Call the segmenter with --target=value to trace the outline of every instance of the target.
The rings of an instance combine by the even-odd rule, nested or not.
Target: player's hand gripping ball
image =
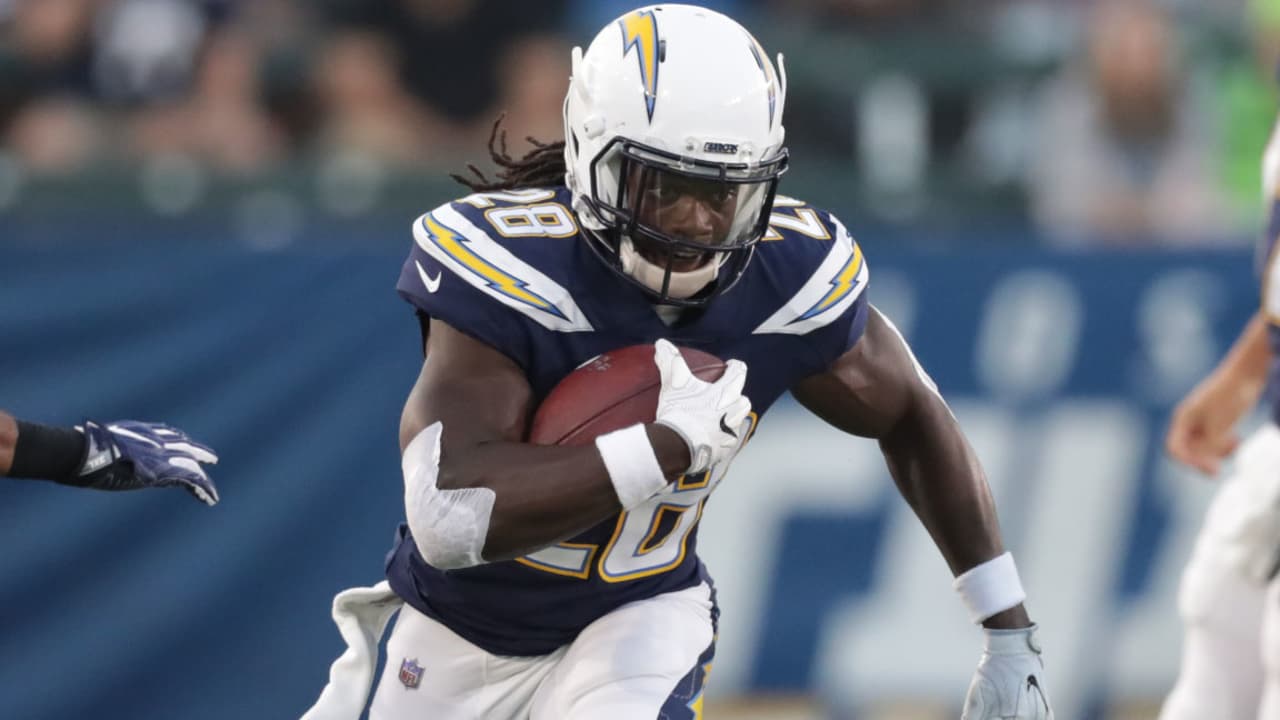
[[[750,427],[750,401],[743,393],[748,368],[738,359],[724,363],[714,356],[660,340],[652,346],[634,346],[606,353],[584,364],[553,389],[535,415],[529,441],[541,444],[586,444],[599,435],[640,423],[660,422],[679,434],[689,448],[691,461],[686,474],[702,473],[731,459],[742,446]]]
[[[662,379],[655,361],[655,345],[645,344],[626,347],[602,354],[584,363],[554,387],[536,411],[529,434],[529,443],[549,445],[587,445],[600,435],[640,423],[655,422]],[[704,381],[714,382],[725,372],[726,363],[711,354],[688,348],[680,348],[679,352],[694,377]]]

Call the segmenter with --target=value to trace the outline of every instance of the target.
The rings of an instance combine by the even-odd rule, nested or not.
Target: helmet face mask
[[[604,221],[602,229],[591,231],[591,242],[604,245],[597,248],[605,262],[663,303],[684,306],[701,306],[739,280],[768,224],[779,175],[786,170],[788,158],[785,149],[766,164],[731,164],[687,158],[623,138],[614,138],[592,162],[590,194],[585,198],[593,213]],[[635,276],[635,268],[627,267],[627,253],[634,253],[661,272],[661,278],[649,268],[649,282]],[[682,276],[703,278],[702,285],[683,292],[677,280]],[[603,183],[615,184],[615,192],[601,193]]]
[[[566,180],[588,244],[608,266],[662,304],[701,306],[739,280],[768,224],[778,179],[788,166],[781,118],[786,82],[747,31],[731,19],[704,8],[682,5],[659,5],[630,12],[601,30],[586,52],[574,48],[573,73],[565,103]]]

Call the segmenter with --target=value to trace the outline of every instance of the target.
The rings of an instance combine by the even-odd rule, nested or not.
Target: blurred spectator
[[[1258,201],[1258,188],[1262,187],[1261,169],[1258,159],[1262,154],[1272,127],[1277,99],[1277,72],[1280,61],[1280,0],[1252,0],[1245,11],[1236,18],[1237,26],[1248,42],[1226,58],[1216,76],[1213,107],[1217,109],[1222,140],[1224,181],[1236,210],[1252,229],[1260,222],[1262,205]]]
[[[91,46],[89,39],[93,8],[91,0],[19,0],[5,7],[4,32],[0,37],[0,129],[6,147],[11,148],[19,161],[43,172],[55,173],[70,172],[80,168],[96,154],[99,134],[93,109],[80,99],[89,89]]]
[[[64,174],[84,169],[85,165],[123,151],[129,159],[135,151],[198,144],[195,140],[174,138],[199,133],[215,120],[202,115],[193,123],[193,113],[174,113],[171,104],[190,96],[198,74],[218,73],[218,64],[197,70],[211,22],[226,13],[229,0],[19,0],[13,6],[3,44],[3,87],[0,102],[6,127],[5,141],[22,165],[38,174]],[[109,143],[120,110],[139,108],[145,142]],[[224,116],[237,109],[226,92],[216,99],[217,113]],[[236,154],[224,145],[204,154],[236,163]]]
[[[531,136],[544,141],[560,139],[564,133],[562,109],[570,74],[570,47],[557,36],[536,36],[519,40],[506,53],[501,65],[498,105],[505,114],[503,124],[512,139],[523,145],[524,138]]]
[[[199,159],[207,165],[223,172],[246,173],[261,170],[280,160],[284,152],[282,132],[274,125],[261,106],[257,72],[261,54],[251,40],[234,29],[228,28],[213,34],[205,44],[190,92],[183,100],[148,109],[134,115],[131,124],[134,148],[143,156],[179,154]]]
[[[586,48],[597,33],[611,21],[642,5],[634,0],[570,0],[567,14],[571,44]],[[696,4],[737,19],[750,29],[755,30],[751,14],[751,6],[757,3],[752,0],[699,0]]]
[[[443,141],[443,128],[433,125],[417,101],[402,88],[397,78],[394,51],[385,38],[369,31],[347,30],[338,33],[325,45],[313,71],[322,119],[318,132],[318,151],[322,153],[337,149],[352,151],[389,164],[421,162],[425,146],[433,140]]]
[[[95,24],[93,72],[95,89],[100,96],[110,101],[143,103],[177,97],[189,89],[208,22],[199,3],[179,0],[115,0],[103,6]]]
[[[900,23],[918,19],[925,7],[935,3],[925,3],[920,0],[772,0],[770,11],[776,15],[803,18],[811,22],[822,24],[836,23],[845,25],[853,29],[861,29],[883,23]]]
[[[985,23],[991,14],[1009,0],[769,0],[768,9],[771,15],[791,21],[797,20],[826,28],[836,27],[856,33],[878,32],[888,30],[935,28],[957,28]],[[1021,3],[1028,0],[1012,0]]]
[[[387,0],[371,3],[349,2],[340,6],[334,16],[339,22],[379,33],[387,42],[405,89],[424,104],[426,143],[434,160],[461,150],[467,154],[482,149],[496,115],[508,110],[508,130],[514,140],[533,133],[555,138],[559,133],[561,108],[569,72],[569,46],[557,35],[564,20],[563,2],[515,3],[499,0]]]
[[[1105,0],[1094,7],[1088,26],[1087,57],[1080,63],[1069,63],[1046,91],[1030,160],[1033,212],[1038,223],[1054,237],[1070,242],[1095,239],[1114,244],[1134,242],[1184,243],[1206,240],[1223,229],[1227,204],[1217,179],[1215,134],[1210,115],[1181,66],[1170,18],[1149,0]]]
[[[64,175],[83,170],[89,164],[100,157],[107,141],[105,129],[89,104],[70,95],[60,94],[43,96],[25,105],[12,121],[4,138],[5,146],[11,148],[24,168],[40,175]]]
[[[1280,46],[1280,0],[705,0],[708,7],[743,18],[772,51],[788,52],[788,140],[800,169],[785,181],[801,195],[891,223],[995,217],[1020,221],[1029,204],[1036,221],[1058,238],[1182,242],[1238,229],[1257,217],[1257,155],[1276,94],[1270,68]],[[636,5],[625,0],[556,0],[522,4],[505,0],[0,0],[0,155],[38,177],[72,175],[106,166],[175,161],[198,172],[241,176],[300,169],[320,174],[345,168],[387,181],[394,170],[436,178],[468,161],[485,162],[485,144],[494,119],[501,114],[515,155],[525,137],[558,138],[571,45],[588,45],[596,29]],[[1211,20],[1186,24],[1196,61],[1184,63],[1173,29],[1157,5]],[[1059,59],[1079,45],[1087,49],[1045,81]]]
[[[30,95],[43,92],[87,91],[89,86],[90,43],[89,32],[93,18],[94,0],[16,0],[10,9],[2,44],[5,64],[13,82],[6,84],[5,95],[16,91]]]

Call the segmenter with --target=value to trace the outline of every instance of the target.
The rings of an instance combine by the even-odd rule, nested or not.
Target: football
[[[644,343],[600,354],[580,366],[556,385],[537,409],[529,433],[529,443],[549,445],[583,445],[591,443],[597,436],[636,424],[654,422],[660,387],[660,376],[654,360],[654,345]],[[680,353],[695,376],[706,381],[714,381],[724,373],[725,363],[715,355],[681,346]]]

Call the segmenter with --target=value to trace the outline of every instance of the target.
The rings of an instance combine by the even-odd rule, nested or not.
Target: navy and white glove
[[[1027,628],[1008,630],[984,629],[985,636],[984,651],[966,696],[961,720],[1053,720],[1054,715],[1050,708],[1039,644],[1035,636],[1037,626],[1033,625]]]
[[[200,464],[215,464],[218,459],[211,448],[193,440],[182,431],[164,424],[133,421],[120,421],[103,424],[88,419],[80,429],[86,438],[86,451],[76,481],[76,485],[110,491],[177,486],[184,488],[210,507],[220,500],[215,486]]]
[[[693,474],[703,472],[732,457],[741,446],[744,434],[749,428],[748,417],[751,407],[750,400],[742,394],[748,369],[741,360],[729,360],[721,377],[714,382],[707,382],[695,377],[676,347],[666,339],[655,342],[655,362],[659,371],[661,384],[655,422],[668,426],[684,439],[690,450],[691,464],[686,473]]]

